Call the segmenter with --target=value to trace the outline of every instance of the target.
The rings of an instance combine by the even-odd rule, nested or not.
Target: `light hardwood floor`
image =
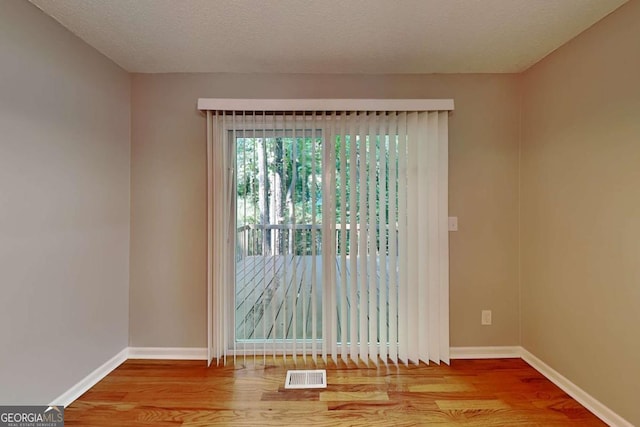
[[[605,424],[520,359],[452,361],[451,365],[389,366],[378,367],[335,364],[319,367],[328,369],[328,388],[320,390],[285,390],[283,386],[287,369],[305,369],[299,358],[297,366],[290,360],[267,358],[265,366],[261,357],[254,363],[251,357],[245,366],[239,358],[235,366],[206,368],[203,361],[151,361],[129,360],[110,374],[65,410],[66,426],[207,426],[220,425],[243,426],[405,426],[428,425],[503,426],[601,426]]]

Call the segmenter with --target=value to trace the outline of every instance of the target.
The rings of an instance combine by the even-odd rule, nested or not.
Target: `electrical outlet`
[[[490,310],[482,310],[481,315],[481,325],[492,325],[492,311]]]

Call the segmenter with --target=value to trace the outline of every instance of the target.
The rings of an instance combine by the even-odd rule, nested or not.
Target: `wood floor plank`
[[[387,393],[383,391],[327,391],[320,393],[320,401],[386,401],[390,399]]]
[[[362,376],[358,377],[350,376],[332,376],[332,385],[337,384],[356,384],[361,385],[366,384],[370,385],[372,384],[379,385],[383,385],[388,384],[388,379],[384,376],[376,376],[368,377]]]
[[[409,392],[459,392],[472,391],[476,390],[474,386],[470,384],[460,383],[446,383],[442,384],[432,383],[430,384],[419,384],[411,385],[407,388]]]
[[[436,404],[440,409],[447,410],[465,410],[488,409],[508,409],[511,407],[502,400],[494,399],[463,400],[455,399],[457,400],[436,400]]]

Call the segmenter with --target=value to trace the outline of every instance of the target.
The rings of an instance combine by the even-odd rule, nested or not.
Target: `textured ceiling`
[[[627,0],[29,0],[78,36],[129,71],[153,73],[168,72],[383,73],[424,73],[517,72],[524,70],[623,4]]]

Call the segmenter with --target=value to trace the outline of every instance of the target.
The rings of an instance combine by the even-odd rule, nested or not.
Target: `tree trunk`
[[[263,225],[270,225],[269,201],[268,197],[269,189],[269,181],[267,178],[266,147],[266,141],[261,138],[256,140],[257,147],[258,187],[259,187],[258,202],[260,214],[260,223]],[[271,252],[271,237],[269,232],[264,228],[262,233],[263,255]]]
[[[282,138],[275,138],[274,157],[274,173],[272,177],[273,181],[271,186],[272,192],[272,201],[270,205],[271,211],[271,219],[276,224],[281,224],[284,222],[284,218],[283,175],[284,168],[283,165],[283,143]],[[283,248],[284,244],[282,231],[278,230],[277,232],[272,232],[272,246],[274,249],[273,255],[280,254],[284,252]]]
[[[298,162],[297,142],[295,138],[292,143],[291,156],[292,154],[291,163],[291,182],[287,191],[286,202],[289,214],[288,223],[294,224],[296,223],[295,200],[294,200],[298,176],[297,178]],[[293,254],[297,254],[296,241],[295,242],[296,232],[292,229],[289,234],[289,252]]]

